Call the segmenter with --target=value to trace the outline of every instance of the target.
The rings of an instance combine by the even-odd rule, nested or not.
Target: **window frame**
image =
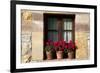
[[[75,39],[75,14],[55,14],[45,13],[43,14],[44,18],[44,41],[45,41],[49,38],[46,36],[45,35],[47,35],[48,31],[54,32],[52,31],[57,32],[59,32],[59,28],[58,30],[50,29],[48,29],[47,18],[50,17],[54,17],[62,19],[65,18],[71,18],[72,20],[72,30],[64,30],[64,29],[60,32],[63,33],[61,32],[66,32],[71,31],[72,33],[72,39],[74,43]],[[62,21],[62,23],[63,23],[63,22]],[[60,30],[61,30],[61,29],[60,28]]]
[[[48,24],[47,23],[48,23],[48,19],[49,17],[55,17],[59,19],[63,19],[63,18],[71,18],[72,19],[72,30],[65,30],[63,29],[63,31],[62,30],[60,34],[64,32],[68,32],[68,31],[71,31],[72,32],[72,41],[75,42],[75,14],[51,14],[51,13],[45,13],[43,15],[44,18],[43,18],[43,22],[44,22],[44,32],[43,35],[44,35],[44,42],[43,43],[44,43],[44,45],[43,48],[45,48],[46,45],[45,45],[45,43],[48,40],[48,36],[47,35],[48,35],[48,32],[59,32],[58,30],[59,30],[59,29],[58,30],[50,30],[50,29],[48,30]],[[43,50],[43,54],[44,56],[43,56],[43,60],[45,60],[46,59],[46,53],[45,53],[45,50]],[[74,52],[74,58],[75,58],[76,51]],[[58,40],[61,40],[61,38],[60,39],[58,38]],[[63,22],[61,22],[63,24]],[[61,29],[60,30],[61,30]],[[58,33],[59,34],[59,33]]]

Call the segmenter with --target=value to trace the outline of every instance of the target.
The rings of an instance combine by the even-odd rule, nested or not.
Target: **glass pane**
[[[72,30],[72,19],[63,19],[64,23],[64,30]]]
[[[57,18],[48,18],[48,29],[57,29],[57,25],[56,27],[57,23]]]
[[[58,41],[58,32],[48,32],[48,40],[57,41]]]
[[[72,41],[72,32],[64,32],[63,35],[64,41],[69,42],[71,39]]]

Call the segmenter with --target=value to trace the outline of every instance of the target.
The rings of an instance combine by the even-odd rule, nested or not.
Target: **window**
[[[69,40],[73,40],[74,42],[74,27],[75,29],[74,24],[75,15],[68,15],[64,14],[66,15],[62,14],[44,14],[44,25],[45,29],[44,30],[45,34],[44,32],[45,42],[47,40],[58,41],[63,39],[64,41],[68,42]]]
[[[55,41],[59,41],[63,39],[64,41],[69,42],[71,39],[73,42],[75,37],[74,34],[75,31],[74,30],[75,26],[74,25],[75,15],[71,14],[51,14],[47,13],[49,14],[45,13],[44,16],[44,41],[50,40],[54,42]],[[45,58],[45,51],[44,53],[44,60]]]

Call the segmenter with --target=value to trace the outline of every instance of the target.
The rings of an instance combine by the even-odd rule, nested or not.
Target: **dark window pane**
[[[58,32],[48,32],[48,40],[57,41],[58,41]]]
[[[57,18],[48,18],[48,29],[57,29]]]

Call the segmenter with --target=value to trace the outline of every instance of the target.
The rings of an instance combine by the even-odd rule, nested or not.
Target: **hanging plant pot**
[[[72,51],[70,52],[68,52],[68,59],[74,59],[74,52]]]
[[[57,59],[62,59],[63,57],[63,51],[57,51],[56,53]]]
[[[52,58],[52,52],[50,51],[46,51],[47,60],[51,60]]]

